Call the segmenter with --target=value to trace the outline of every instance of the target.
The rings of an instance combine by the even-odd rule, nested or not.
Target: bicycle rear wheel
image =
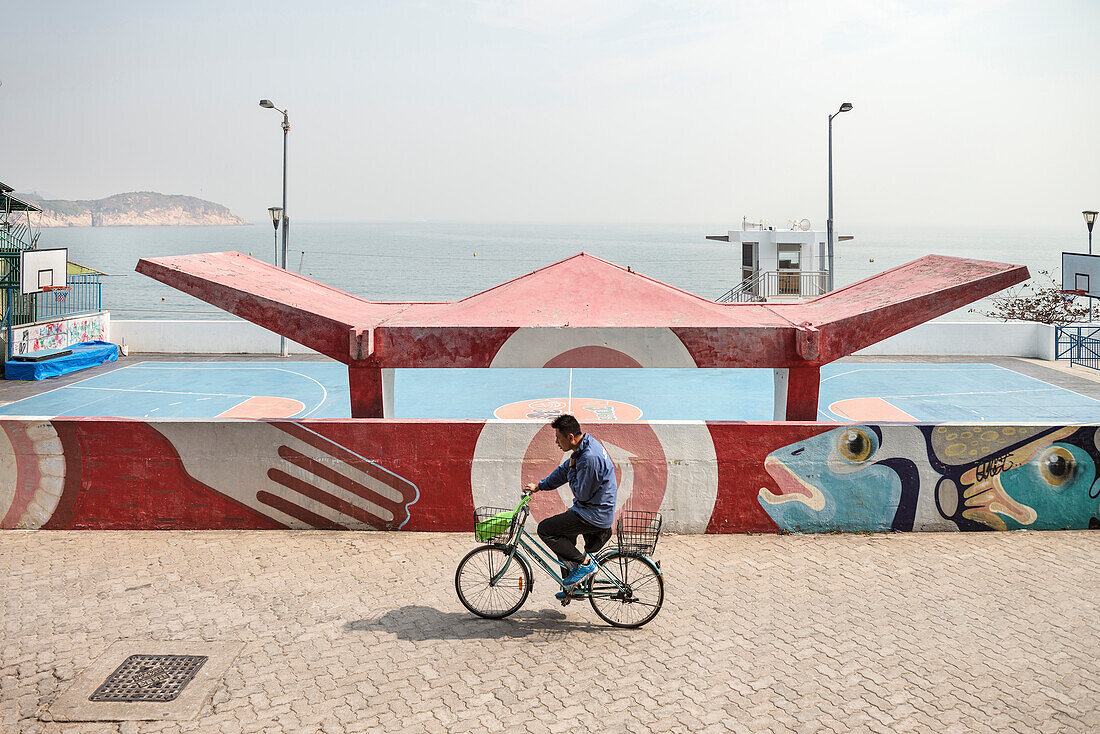
[[[601,564],[623,584],[625,591],[599,573],[588,584],[591,605],[600,618],[615,627],[637,628],[652,620],[660,610],[663,603],[663,578],[644,556],[634,553],[614,552],[599,560]]]
[[[495,584],[491,583],[493,578],[498,575],[508,562],[510,550],[506,546],[490,545],[474,549],[463,558],[456,571],[455,586],[460,600],[467,609],[476,615],[492,619],[504,618],[515,612],[522,606],[529,594],[532,581],[530,568],[518,555],[514,557],[506,572]]]

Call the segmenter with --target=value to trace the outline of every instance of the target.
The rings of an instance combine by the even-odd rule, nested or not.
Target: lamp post
[[[274,263],[278,267],[278,229],[283,209],[279,207],[269,207],[268,210],[271,217],[275,234]]]
[[[1092,253],[1092,232],[1098,213],[1097,211],[1087,210],[1082,212],[1088,231],[1089,249],[1088,251],[1091,256]],[[1093,304],[1094,300],[1090,295],[1089,302],[1090,307],[1089,312],[1089,322],[1092,323],[1093,319]]]
[[[831,292],[834,288],[834,235],[833,212],[833,184],[832,161],[832,121],[835,116],[853,109],[853,105],[849,102],[843,102],[837,112],[828,116],[828,209],[827,232],[827,252],[828,268],[827,291]]]
[[[264,108],[274,109],[283,114],[282,128],[284,133],[283,159],[282,196],[282,207],[278,210],[280,219],[282,223],[282,266],[285,271],[287,266],[288,238],[287,195],[287,135],[290,129],[287,111],[278,109],[270,100],[261,99],[258,104]],[[284,335],[280,340],[280,355],[284,357],[289,356],[287,340]],[[268,209],[272,213],[273,222],[277,227],[275,208]]]

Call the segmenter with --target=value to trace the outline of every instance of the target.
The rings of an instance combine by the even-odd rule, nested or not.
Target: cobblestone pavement
[[[5,732],[514,731],[812,731],[1040,732],[1100,730],[1100,540],[1098,532],[788,536],[685,536],[664,538],[658,552],[667,580],[666,606],[656,620],[638,631],[605,626],[586,603],[559,607],[548,579],[540,574],[525,608],[505,622],[476,619],[462,608],[452,587],[455,566],[474,541],[465,534],[282,532],[6,532],[0,533],[0,625],[0,730]],[[49,721],[48,706],[110,643],[126,638],[158,640],[239,640],[247,644],[195,721],[63,724]]]

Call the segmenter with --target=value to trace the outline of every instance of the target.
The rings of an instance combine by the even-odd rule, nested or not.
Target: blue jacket
[[[613,523],[617,491],[617,481],[612,463],[604,447],[586,433],[572,456],[538,484],[539,491],[558,488],[567,481],[574,496],[573,510],[586,521],[599,528],[611,528]]]

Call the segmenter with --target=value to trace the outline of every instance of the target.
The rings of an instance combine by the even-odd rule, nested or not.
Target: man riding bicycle
[[[617,482],[613,465],[604,447],[589,435],[583,432],[576,417],[564,413],[549,424],[555,429],[557,446],[564,452],[572,452],[570,458],[537,484],[528,484],[525,490],[532,492],[555,489],[568,482],[574,497],[573,507],[560,514],[547,518],[538,524],[537,534],[570,570],[563,580],[566,590],[557,593],[556,598],[563,599],[576,587],[595,573],[598,568],[590,556],[601,549],[611,537],[616,504]],[[585,554],[577,548],[577,535],[584,535]]]

